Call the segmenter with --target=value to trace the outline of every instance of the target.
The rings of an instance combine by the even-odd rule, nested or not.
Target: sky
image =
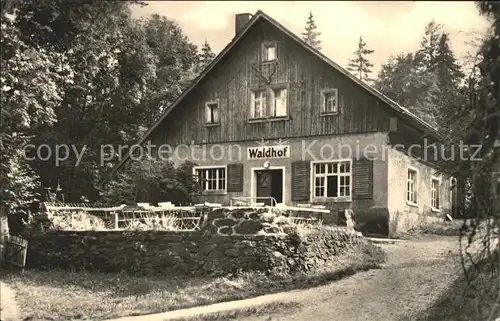
[[[424,34],[425,26],[433,19],[438,23],[444,25],[444,30],[450,34],[452,48],[459,59],[472,49],[466,42],[472,38],[467,32],[474,30],[484,33],[489,24],[485,18],[480,16],[473,1],[318,1],[148,1],[148,6],[132,8],[134,17],[143,17],[156,13],[177,21],[186,35],[195,44],[200,46],[207,40],[215,53],[219,53],[234,37],[234,15],[240,13],[256,13],[259,9],[272,17],[297,35],[302,35],[310,11],[321,33],[322,53],[345,68],[356,49],[360,35],[367,44],[367,47],[375,51],[370,57],[376,72],[389,57],[403,52],[412,52],[417,49]]]

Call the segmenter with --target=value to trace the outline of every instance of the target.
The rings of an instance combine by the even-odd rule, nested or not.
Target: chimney
[[[243,13],[241,14],[236,14],[235,19],[235,36],[237,36],[240,32],[252,18],[252,15],[248,13]]]

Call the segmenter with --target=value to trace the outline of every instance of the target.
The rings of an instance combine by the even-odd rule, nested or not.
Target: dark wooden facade
[[[314,55],[294,40],[267,21],[262,19],[255,24],[232,49],[206,76],[202,81],[170,114],[152,134],[150,138],[155,142],[175,145],[187,143],[216,143],[245,141],[269,138],[303,137],[389,131],[391,115],[395,115],[394,111],[373,95]],[[279,86],[287,88],[287,117],[268,120],[249,120],[251,95],[251,89],[268,88]],[[321,90],[337,87],[340,111],[337,115],[321,115]],[[220,126],[204,126],[205,102],[219,100],[220,116]],[[277,63],[261,62],[262,44],[270,41],[277,44]]]

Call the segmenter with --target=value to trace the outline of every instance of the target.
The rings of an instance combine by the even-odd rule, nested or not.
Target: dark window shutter
[[[310,197],[310,161],[296,161],[292,163],[292,201],[309,201]]]
[[[237,163],[239,164],[228,164],[227,167],[227,192],[243,192],[243,180],[244,176],[243,169],[243,164]]]
[[[373,198],[373,161],[365,158],[360,158],[362,159],[354,160],[353,187],[353,199],[369,199]]]

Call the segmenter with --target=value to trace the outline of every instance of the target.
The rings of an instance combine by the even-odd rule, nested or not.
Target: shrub
[[[105,202],[109,204],[128,204],[140,202],[147,202],[155,204],[159,202],[171,202],[175,204],[185,205],[193,202],[193,198],[200,193],[200,188],[192,172],[192,163],[186,163],[176,168],[172,162],[165,161],[145,160],[140,162],[133,161],[129,163],[127,168],[122,168],[116,179],[108,184],[102,191],[102,197]]]
[[[128,221],[125,227],[126,230],[157,230],[172,231],[179,230],[178,221],[174,215],[160,217],[152,215],[148,217],[144,217],[140,219],[132,220]]]
[[[59,215],[55,215],[51,217],[48,226],[48,230],[73,231],[99,230],[103,230],[107,229],[106,222],[102,219],[96,216],[89,214],[85,212],[76,212],[72,213],[66,213]]]

